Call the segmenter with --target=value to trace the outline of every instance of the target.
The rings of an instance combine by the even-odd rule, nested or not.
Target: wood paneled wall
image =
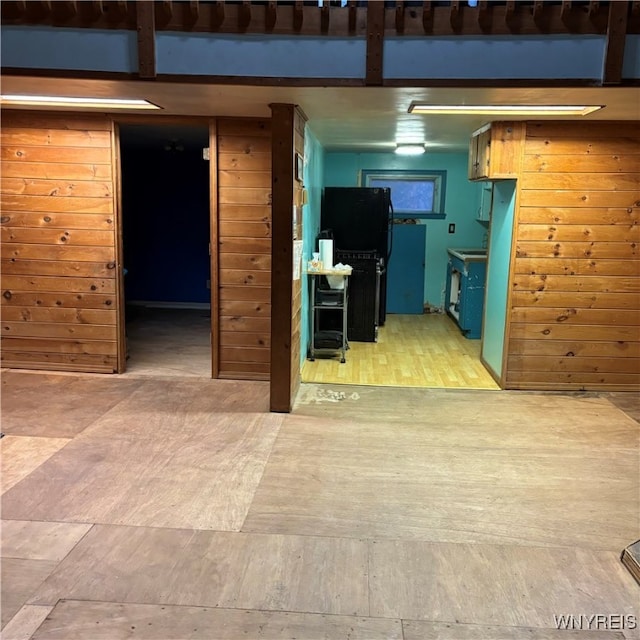
[[[511,281],[506,388],[521,389],[640,389],[640,126],[636,123],[563,123],[528,123],[516,215],[514,268]]]
[[[217,123],[217,149],[218,221],[217,237],[218,263],[219,333],[218,374],[220,378],[269,380],[270,372],[271,286],[271,126],[270,119],[219,119]],[[213,286],[216,280],[212,274]]]
[[[113,125],[108,117],[69,114],[63,115],[4,111],[2,115],[1,151],[2,269],[1,324],[3,366],[57,370],[113,372],[118,370],[117,283],[117,249]]]

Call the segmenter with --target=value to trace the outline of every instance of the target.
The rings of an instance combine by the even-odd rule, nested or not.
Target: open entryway
[[[209,162],[203,158],[203,149],[209,147],[209,131],[207,125],[141,124],[120,124],[119,129],[121,170],[122,247],[127,359],[126,370],[128,374],[211,377],[211,286],[209,244],[210,234],[210,189]]]

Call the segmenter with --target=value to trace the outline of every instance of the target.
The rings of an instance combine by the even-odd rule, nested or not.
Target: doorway
[[[211,284],[209,247],[210,229],[210,186],[209,163],[203,156],[203,149],[209,147],[209,131],[207,125],[141,124],[121,124],[119,128],[122,196],[122,242],[126,348],[126,371],[130,374],[211,377]]]

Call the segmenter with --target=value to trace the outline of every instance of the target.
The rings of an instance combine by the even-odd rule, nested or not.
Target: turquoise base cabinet
[[[465,337],[472,339],[481,339],[484,296],[486,273],[486,254],[482,255],[476,249],[474,254],[464,250],[450,250],[447,271],[445,298],[445,310],[456,321]]]

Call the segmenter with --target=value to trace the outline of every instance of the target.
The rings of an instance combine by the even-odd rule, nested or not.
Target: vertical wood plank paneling
[[[216,124],[216,130],[211,137],[211,153],[213,158],[215,150],[215,183],[212,187],[212,216],[216,219],[212,226],[212,288],[212,328],[213,376],[223,378],[268,380],[270,376],[270,344],[271,284],[269,275],[271,262],[271,121],[263,119],[246,119],[220,118]]]
[[[563,122],[559,123],[528,123],[515,229],[515,259],[512,268],[510,299],[510,328],[506,380],[506,388],[549,389],[640,390],[640,300],[637,295],[640,278],[640,169],[638,155],[640,147],[640,126],[636,122],[602,123]]]
[[[0,185],[2,213],[2,254],[7,276],[3,282],[0,315],[2,322],[2,364],[9,367],[100,372],[118,371],[118,302],[120,293],[118,268],[116,156],[113,123],[108,117],[79,114],[51,114],[5,111],[2,120],[2,181]]]

